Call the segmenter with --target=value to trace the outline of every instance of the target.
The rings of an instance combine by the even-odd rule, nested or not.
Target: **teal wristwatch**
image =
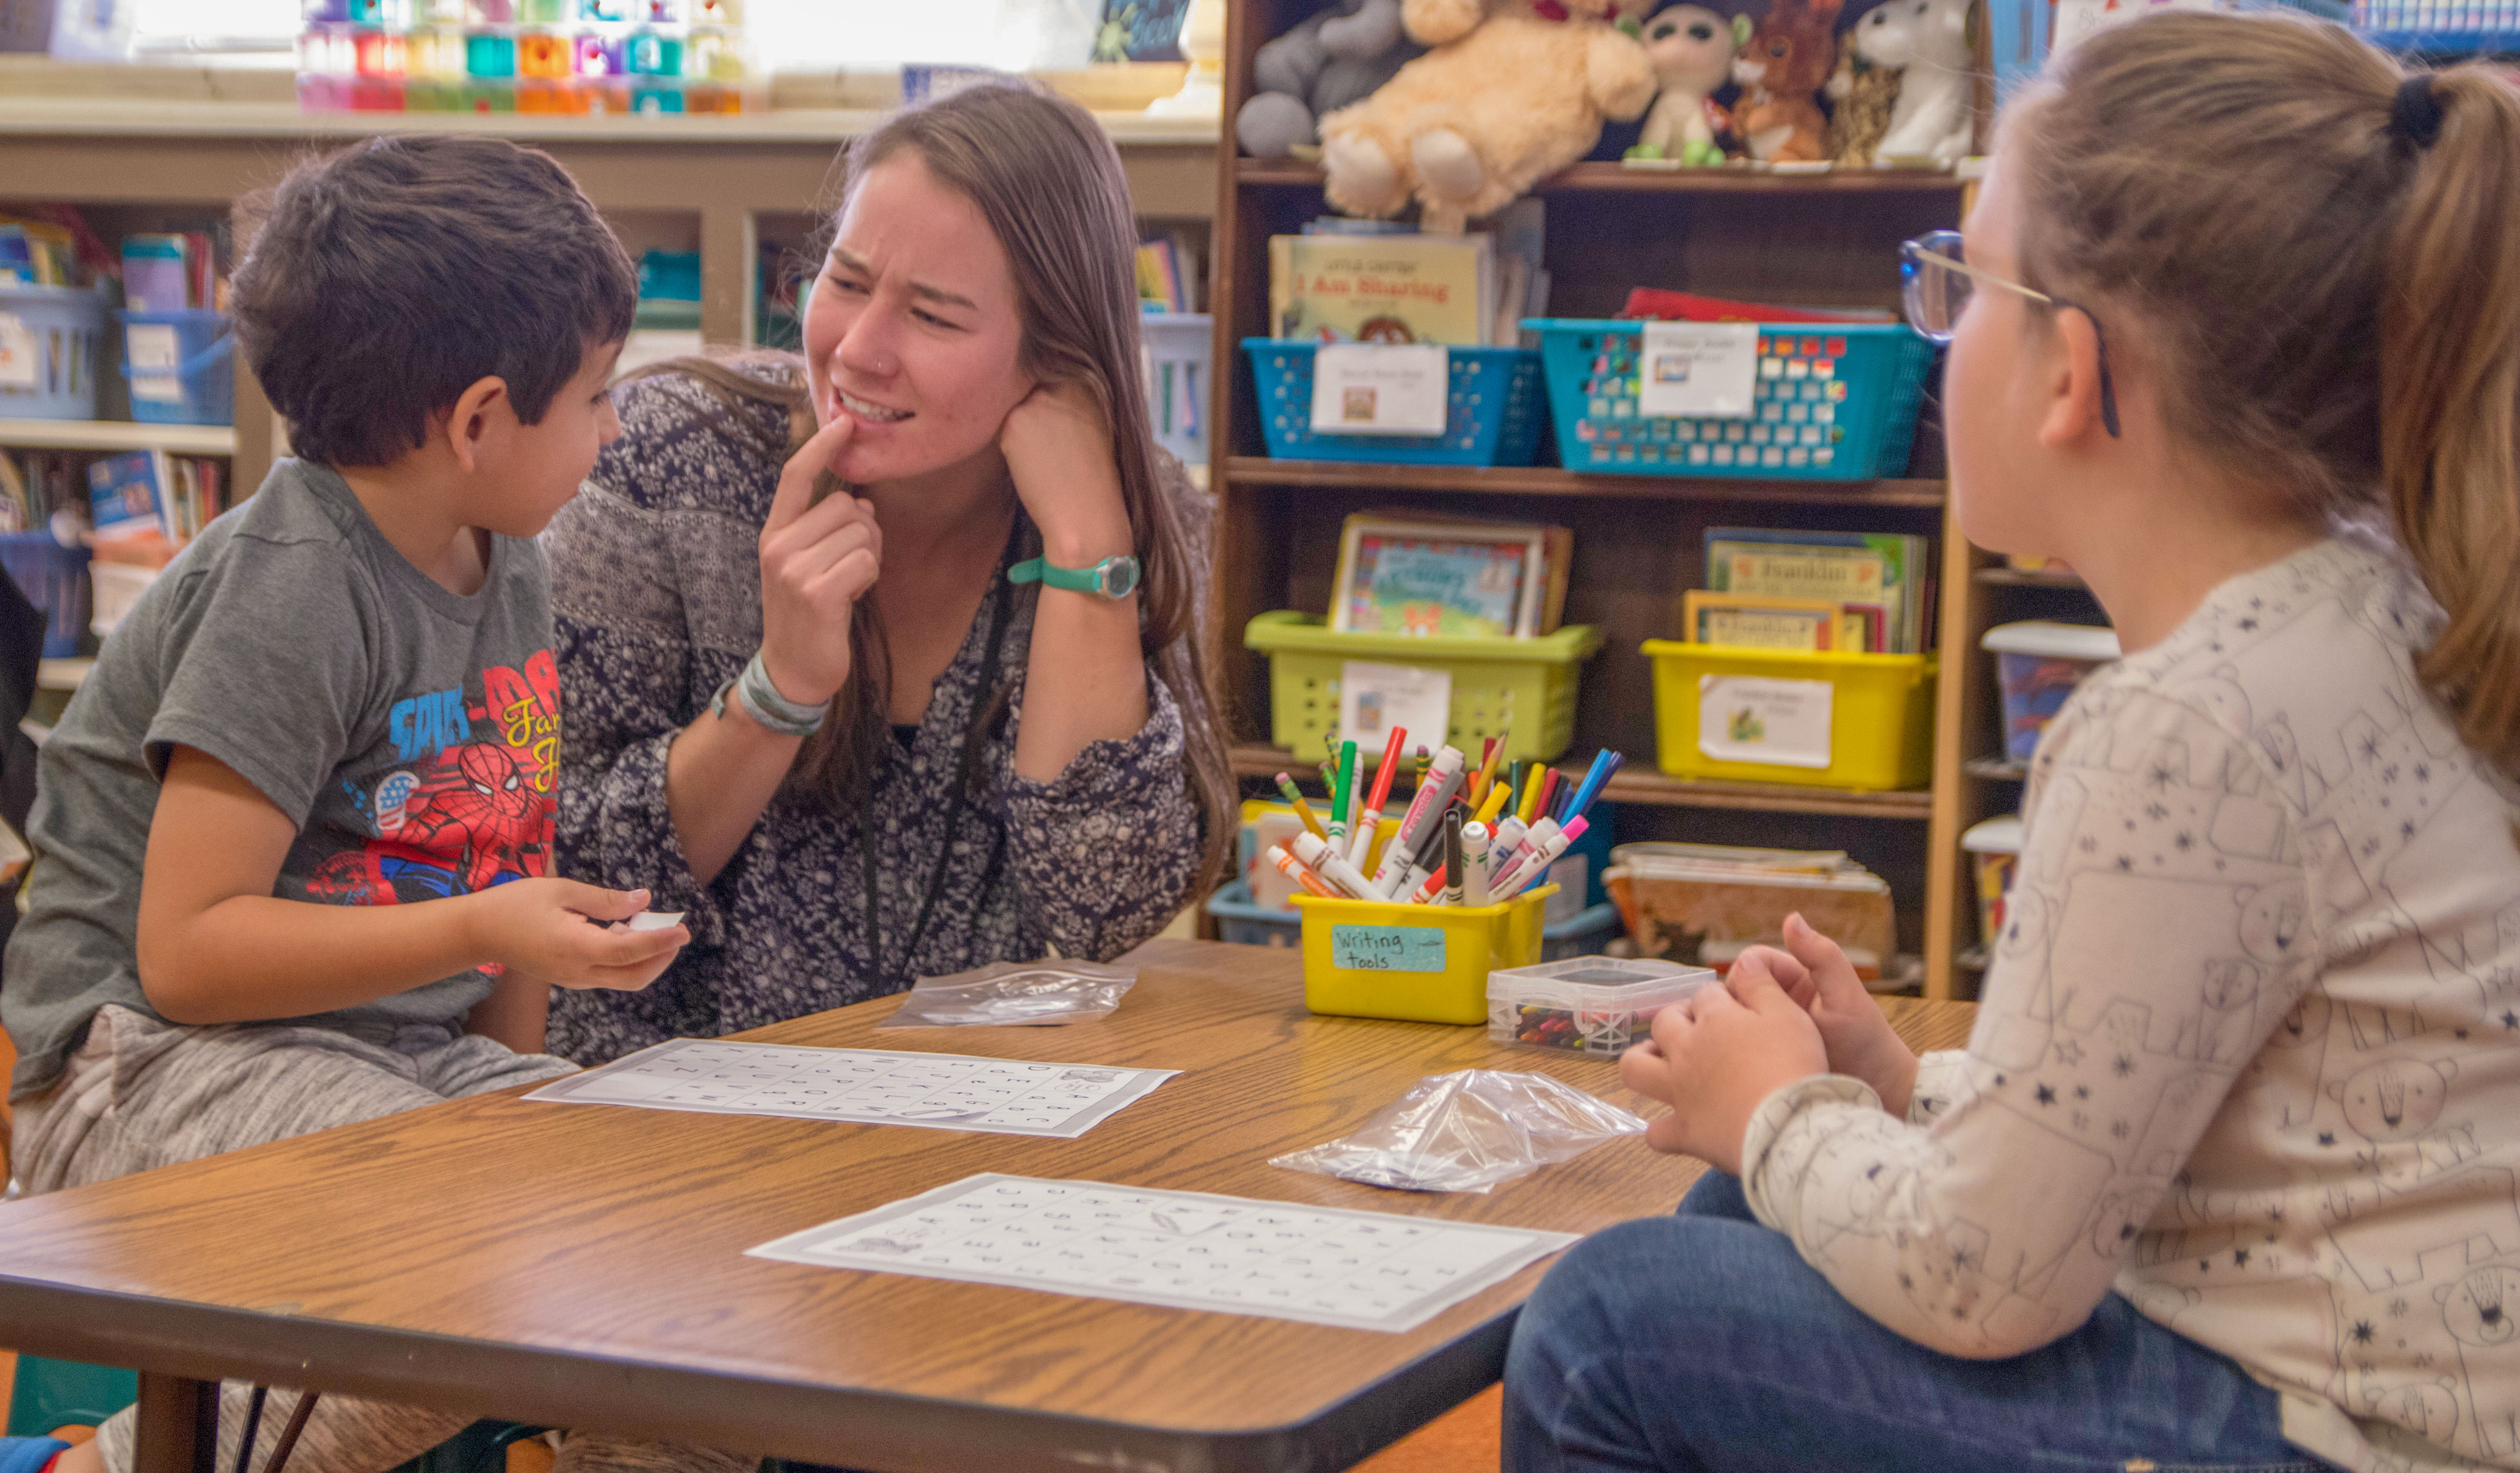
[[[1087,568],[1071,569],[1053,566],[1044,558],[1034,558],[1015,564],[1008,570],[1008,580],[1015,584],[1038,581],[1049,587],[1094,594],[1113,602],[1127,596],[1138,588],[1142,570],[1138,559],[1131,554],[1107,558]]]

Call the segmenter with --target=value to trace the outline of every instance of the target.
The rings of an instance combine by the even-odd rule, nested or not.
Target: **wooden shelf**
[[[1785,173],[1738,167],[1660,170],[1630,168],[1616,162],[1581,162],[1540,181],[1529,193],[1740,193],[1801,195],[1908,193],[1957,193],[1966,186],[1951,173],[1922,170],[1833,170],[1816,173]],[[1235,161],[1236,178],[1240,184],[1263,187],[1322,187],[1325,175],[1318,165],[1298,161],[1240,158]]]
[[[229,456],[236,452],[236,433],[232,427],[152,424],[131,422],[24,419],[0,419],[0,445],[8,448],[116,451],[139,449],[158,449],[180,454]]]
[[[2088,591],[2088,586],[2077,574],[2026,571],[1999,565],[1977,569],[1971,576],[1980,584],[2082,590]]]
[[[1239,484],[1533,496],[1623,497],[1661,500],[1711,500],[1939,509],[1946,501],[1945,482],[1930,480],[1887,480],[1828,483],[1708,478],[1590,475],[1552,467],[1508,468],[1421,466],[1235,457],[1227,461],[1227,478]]]
[[[1630,766],[1611,779],[1601,792],[1604,800],[1625,804],[1920,820],[1930,816],[1931,794],[1927,791],[1865,793],[1790,785],[1679,779]],[[1268,778],[1282,770],[1300,778],[1315,767],[1285,749],[1251,744],[1233,748],[1232,761],[1238,776]],[[1587,760],[1555,764],[1571,779],[1580,779],[1590,765]]]
[[[1990,781],[2020,782],[2027,780],[2027,764],[2004,758],[1985,757],[1966,760],[1962,765],[1963,772],[1974,778]]]

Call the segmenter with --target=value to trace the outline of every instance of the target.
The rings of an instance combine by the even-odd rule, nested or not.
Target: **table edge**
[[[393,1401],[466,1414],[576,1427],[813,1461],[843,1461],[909,1470],[969,1466],[981,1457],[995,1470],[1199,1467],[1217,1473],[1284,1473],[1350,1465],[1500,1380],[1518,1302],[1299,1423],[1226,1431],[1158,1427],[920,1396],[797,1383],[725,1371],[170,1300],[0,1274],[0,1334],[22,1353],[199,1379],[231,1378]]]

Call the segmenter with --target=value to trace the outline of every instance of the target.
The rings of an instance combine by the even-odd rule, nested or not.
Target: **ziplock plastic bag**
[[[1107,1016],[1138,978],[1137,967],[1055,960],[1024,963],[998,963],[944,977],[920,979],[900,1006],[878,1029],[971,1026],[1040,1026],[1064,1024]]]
[[[1426,1078],[1345,1138],[1270,1160],[1273,1166],[1327,1174],[1369,1184],[1423,1191],[1485,1192],[1546,1165],[1567,1160],[1619,1135],[1644,1131],[1643,1119],[1543,1074],[1472,1070]]]

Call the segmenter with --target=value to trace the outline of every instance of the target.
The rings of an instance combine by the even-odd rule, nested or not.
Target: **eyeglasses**
[[[2113,438],[2122,433],[2103,333],[2097,318],[2087,309],[1965,263],[1962,257],[1962,235],[1956,230],[1936,230],[1905,243],[1900,253],[1905,315],[1914,332],[1938,345],[1948,345],[1978,282],[2013,292],[2051,310],[2068,309],[2080,311],[2091,321],[2097,345],[2101,417],[2104,428]]]

